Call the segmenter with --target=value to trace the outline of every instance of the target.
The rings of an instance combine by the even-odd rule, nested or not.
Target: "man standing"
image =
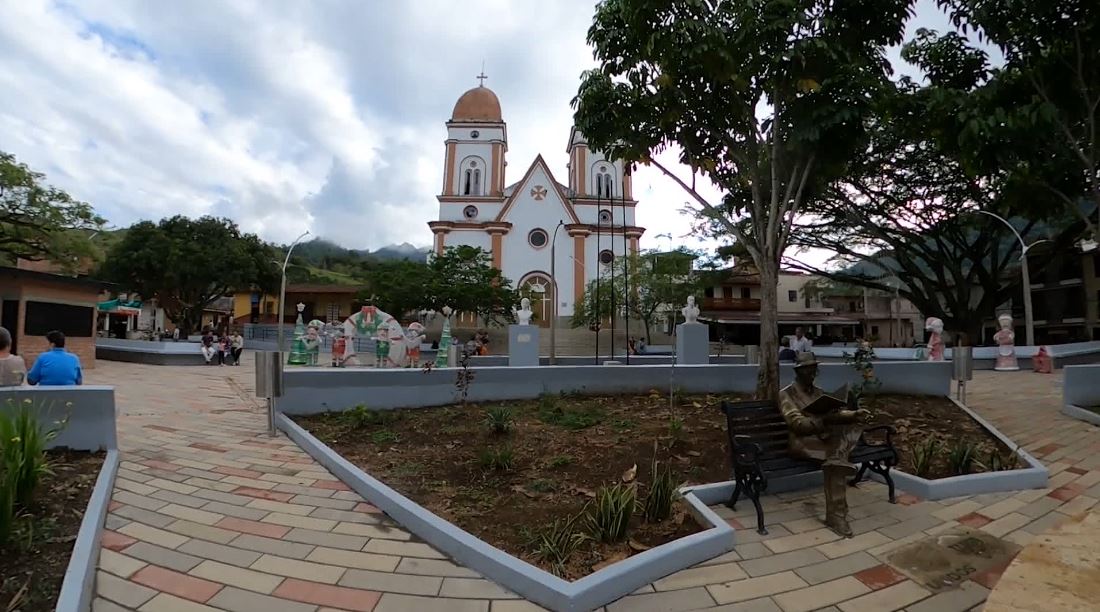
[[[82,385],[82,371],[79,358],[75,355],[65,350],[65,337],[62,332],[55,330],[47,333],[46,338],[50,346],[50,350],[39,355],[27,376],[27,382],[31,385],[53,386],[72,385]]]
[[[244,339],[240,332],[240,329],[234,331],[231,337],[232,357],[234,365],[239,366],[244,346]]]
[[[780,409],[789,430],[789,449],[792,456],[823,461],[824,485],[826,504],[826,525],[842,536],[851,537],[852,531],[847,520],[847,507],[846,492],[847,482],[857,471],[847,458],[859,440],[864,427],[859,422],[870,416],[869,411],[844,409],[834,406],[824,411],[808,411],[808,407],[826,394],[814,384],[819,365],[812,352],[797,354],[795,369],[795,382],[781,390],[779,394]]]
[[[803,327],[799,326],[796,328],[794,336],[790,338],[789,344],[789,348],[797,354],[809,352],[812,350],[812,341],[804,335]]]

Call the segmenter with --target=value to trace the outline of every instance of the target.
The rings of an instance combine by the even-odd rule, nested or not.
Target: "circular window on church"
[[[548,236],[545,230],[539,228],[531,231],[528,236],[529,243],[532,247],[541,248],[545,246],[548,242]]]
[[[473,219],[477,218],[478,214],[478,210],[476,206],[471,205],[467,206],[463,209],[463,214],[466,219]]]
[[[470,132],[470,137],[475,139],[479,137],[479,131],[475,130],[474,130]]]
[[[602,264],[606,265],[610,265],[614,260],[614,253],[610,250],[604,250],[599,253],[599,260]]]
[[[606,225],[612,223],[612,213],[608,210],[604,209],[599,212],[599,223]]]

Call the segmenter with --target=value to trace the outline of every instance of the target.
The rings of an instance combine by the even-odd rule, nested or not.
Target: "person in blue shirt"
[[[50,350],[39,355],[27,376],[27,382],[31,385],[53,386],[82,384],[82,372],[79,357],[65,350],[65,337],[62,332],[55,330],[47,333],[46,338],[50,345]]]

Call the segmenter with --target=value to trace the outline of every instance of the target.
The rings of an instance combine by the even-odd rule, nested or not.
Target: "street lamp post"
[[[557,291],[556,274],[556,236],[558,231],[564,224],[563,220],[559,220],[559,222],[555,228],[552,236],[550,254],[551,254],[550,273],[551,292],[553,296],[553,303],[551,311],[550,332],[551,336],[550,341],[550,348],[549,365],[556,365],[556,330],[558,314],[558,308],[559,296]],[[578,297],[574,296],[574,303]]]
[[[311,233],[307,230],[300,235],[293,241],[288,249],[285,259],[282,265],[281,288],[278,309],[278,345],[280,354],[284,351],[284,308],[286,288],[286,271],[293,249],[302,239]]]
[[[1019,241],[1021,248],[1021,255],[1020,259],[1023,290],[1026,341],[1028,346],[1035,346],[1032,303],[1027,256],[1028,251],[1037,244],[1048,241],[1044,239],[1038,240],[1028,246],[1018,231],[1004,218],[994,213],[982,209],[977,212],[991,216],[999,220],[1007,226]]]

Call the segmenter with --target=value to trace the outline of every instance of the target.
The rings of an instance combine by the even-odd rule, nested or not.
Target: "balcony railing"
[[[721,298],[703,298],[703,309],[707,310],[726,311],[760,311],[760,300],[755,298],[731,298],[723,297]]]

